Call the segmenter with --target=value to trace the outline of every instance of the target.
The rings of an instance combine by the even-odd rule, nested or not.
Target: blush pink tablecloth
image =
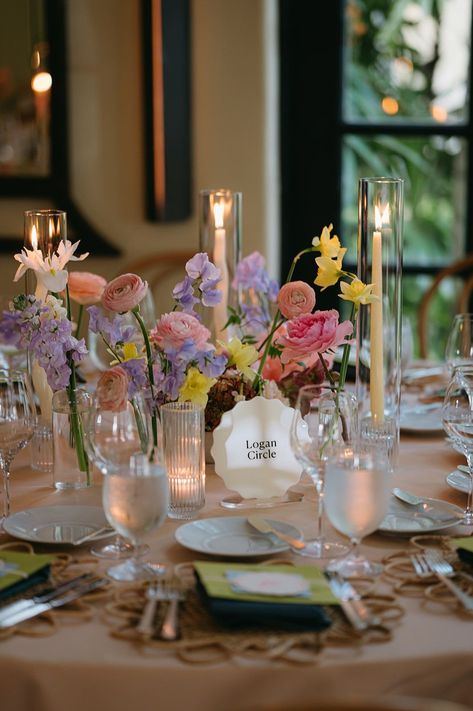
[[[362,648],[325,648],[317,664],[293,667],[279,662],[230,660],[210,666],[193,666],[179,662],[170,651],[150,652],[111,637],[98,612],[93,622],[63,625],[54,636],[39,639],[18,635],[0,643],[0,711],[102,711],[108,709],[123,711],[158,708],[173,711],[191,708],[195,711],[250,711],[272,703],[315,701],[318,697],[346,694],[400,694],[457,700],[469,706],[473,703],[473,618],[467,619],[445,610],[432,610],[420,600],[406,597],[401,600],[407,613],[390,643],[366,645]],[[465,497],[447,486],[445,477],[463,459],[450,450],[443,437],[402,438],[400,462],[394,483],[420,495],[442,498],[463,506]],[[34,506],[60,504],[100,504],[100,485],[78,492],[54,492],[47,476],[32,472],[27,466],[18,466],[12,474],[13,512]],[[194,560],[196,555],[175,543],[174,532],[180,522],[168,520],[151,541],[150,560],[174,563]],[[315,501],[306,500],[300,504],[291,504],[273,511],[272,516],[298,525],[309,538],[315,534]],[[408,540],[375,534],[366,540],[363,549],[373,560],[406,546]],[[225,491],[220,478],[211,472],[207,478],[207,503],[200,517],[220,516],[225,514],[219,503]],[[457,532],[463,536],[471,531],[460,527]],[[306,563],[307,559],[293,556],[299,562]]]

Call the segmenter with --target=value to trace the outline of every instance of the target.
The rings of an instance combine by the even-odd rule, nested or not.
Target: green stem
[[[78,340],[80,332],[82,324],[84,308],[82,304],[81,304],[79,308],[76,331],[75,336]]]
[[[137,306],[131,310],[139,325],[144,340],[147,357],[147,365],[152,399],[154,403],[154,388],[155,384],[152,361],[152,354],[151,347],[147,330],[139,310],[139,306]],[[151,459],[154,454],[154,450],[158,444],[158,432],[156,412],[153,405],[151,417],[153,437],[153,449],[150,456]]]
[[[346,343],[344,346],[341,364],[340,369],[340,389],[344,388],[348,366],[349,358],[351,347],[351,343]],[[355,333],[357,314],[358,314],[358,310],[354,302],[353,304],[350,319],[353,324],[353,333]]]
[[[72,355],[68,353],[67,358],[71,373],[67,390],[69,405],[71,411],[70,418],[70,427],[72,438],[72,444],[74,444],[76,449],[78,463],[80,471],[86,472],[87,481],[87,485],[90,485],[90,475],[88,461],[84,446],[84,437],[82,421],[80,414],[77,409],[77,399],[76,386],[77,388],[75,365]],[[68,286],[66,286],[66,292],[67,314],[69,320],[71,317],[71,309]]]
[[[329,382],[330,382],[331,386],[335,387],[336,384],[332,374],[328,369],[327,364],[321,353],[319,351],[318,356],[321,363],[326,377]]]
[[[134,400],[132,399],[130,402],[132,406],[134,413],[135,419],[137,426],[142,451],[145,455],[148,448],[147,443],[147,439],[146,432],[141,413]]]

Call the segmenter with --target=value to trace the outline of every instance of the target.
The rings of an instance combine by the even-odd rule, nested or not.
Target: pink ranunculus
[[[315,305],[315,293],[312,287],[308,284],[302,281],[295,281],[284,284],[281,288],[278,295],[278,307],[284,317],[288,319],[292,319],[304,314],[310,313]]]
[[[142,280],[138,275],[127,273],[114,279],[106,285],[102,297],[102,304],[105,309],[119,313],[124,313],[133,309],[140,303],[146,294],[148,287],[147,282]]]
[[[87,272],[70,272],[68,279],[68,285],[70,298],[77,303],[81,305],[90,305],[100,301],[107,283],[106,279],[99,275]]]
[[[120,366],[114,366],[102,374],[97,384],[96,390],[99,404],[102,410],[118,412],[126,409],[127,405],[129,380],[126,371]]]
[[[165,351],[169,349],[180,349],[186,341],[192,341],[199,350],[207,350],[212,347],[208,342],[210,335],[210,331],[194,316],[187,313],[175,311],[170,313],[164,314],[159,318],[154,329],[150,333],[150,340]]]
[[[277,341],[277,345],[283,348],[281,359],[283,363],[288,363],[293,360],[302,360],[312,353],[324,353],[328,350],[332,350],[345,343],[347,337],[353,333],[353,324],[348,320],[339,324],[339,313],[335,310],[319,310],[312,314],[305,314],[287,322],[287,336],[283,336]]]

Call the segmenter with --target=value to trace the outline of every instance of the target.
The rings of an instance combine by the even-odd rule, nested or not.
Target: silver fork
[[[421,553],[417,553],[415,554],[411,554],[410,557],[411,562],[418,577],[423,578],[432,577],[432,571],[426,559],[425,554]]]
[[[173,641],[179,638],[180,634],[178,613],[179,611],[179,602],[185,599],[185,594],[183,590],[168,583],[166,591],[166,599],[169,600],[169,605],[159,632],[159,638],[166,641]]]
[[[436,551],[427,551],[425,555],[426,561],[430,568],[435,574],[444,584],[457,598],[462,604],[466,610],[473,611],[473,597],[464,592],[451,578],[455,576],[456,572],[452,566],[441,554]]]
[[[158,601],[167,599],[165,595],[165,586],[164,581],[158,578],[155,583],[150,584],[146,592],[147,601],[138,624],[135,630],[143,637],[148,638],[152,636],[154,631],[154,618]],[[158,572],[157,574],[164,574],[165,570],[164,566],[162,566],[162,572]]]

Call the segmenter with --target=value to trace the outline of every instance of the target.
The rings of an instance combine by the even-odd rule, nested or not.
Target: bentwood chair
[[[418,329],[420,358],[428,358],[428,335],[429,309],[433,298],[436,294],[443,280],[449,277],[458,276],[464,278],[464,284],[459,294],[455,308],[455,313],[462,313],[470,311],[469,304],[471,294],[473,287],[473,253],[455,262],[437,273],[431,285],[422,298],[419,306]]]

